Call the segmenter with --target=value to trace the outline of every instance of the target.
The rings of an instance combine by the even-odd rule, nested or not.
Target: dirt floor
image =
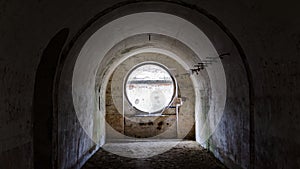
[[[194,141],[180,141],[178,145],[174,142],[167,141],[163,142],[149,142],[109,143],[104,145],[104,149],[101,149],[90,159],[87,162],[82,168],[85,169],[151,169],[174,169],[178,168],[183,169],[226,169],[226,167],[211,154],[201,147]],[[165,149],[173,144],[173,145],[177,145],[164,153],[152,156],[149,150],[153,150],[153,153],[160,148]],[[146,158],[129,158],[130,154],[136,154],[132,156],[138,157],[142,157],[151,156]],[[122,154],[122,156],[116,154]],[[114,154],[109,152],[114,152]]]

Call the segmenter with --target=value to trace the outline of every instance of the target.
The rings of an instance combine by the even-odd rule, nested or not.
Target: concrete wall
[[[279,2],[271,1],[253,1],[231,0],[224,1],[212,0],[186,0],[184,1],[173,1],[193,9],[185,14],[185,18],[197,20],[191,13],[196,12],[196,9],[206,9],[201,12],[211,14],[211,19],[226,26],[224,30],[229,32],[241,46],[244,52],[252,78],[249,83],[253,85],[251,98],[253,105],[248,105],[247,98],[241,97],[240,93],[244,96],[249,86],[234,88],[235,82],[239,82],[239,76],[244,74],[234,70],[235,66],[239,66],[223,59],[230,69],[226,73],[226,78],[230,80],[229,96],[224,115],[215,133],[210,140],[210,145],[213,152],[228,165],[246,168],[250,167],[249,160],[254,168],[299,168],[300,162],[299,113],[299,60],[300,50],[299,45],[300,37],[298,1]],[[104,24],[122,13],[132,13],[128,11],[150,10],[151,5],[139,5],[116,12],[112,10],[104,10],[120,1],[103,0],[99,1],[84,1],[80,0],[64,1],[10,1],[2,0],[0,4],[0,74],[1,78],[0,127],[0,168],[33,168],[34,149],[33,140],[33,107],[35,79],[40,61],[46,47],[55,34],[64,28],[69,28],[70,32],[64,51],[72,47],[72,54],[77,55],[84,42],[98,27],[90,28],[82,35],[83,30],[91,25],[86,21],[102,16],[97,26]],[[65,143],[57,146],[59,162],[55,167],[68,168],[78,165],[84,160],[88,151],[86,151],[94,146],[76,120],[76,114],[72,106],[70,80],[63,80],[73,75],[69,72],[56,79],[61,80],[60,90],[66,90],[59,101],[59,143]],[[181,11],[172,11],[172,5],[168,4],[161,8],[154,4],[156,10],[164,10],[167,12],[178,13]],[[218,40],[213,36],[209,36],[219,53],[223,53],[222,46],[218,46]],[[69,62],[63,62],[65,58],[61,57],[58,67],[60,71],[65,63],[73,63],[76,58]],[[245,107],[241,107],[240,103],[248,108],[252,106],[253,112],[243,111]],[[111,15],[102,15],[111,11]],[[115,6],[119,7],[127,3]]]

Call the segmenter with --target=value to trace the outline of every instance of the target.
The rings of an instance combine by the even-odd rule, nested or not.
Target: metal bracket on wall
[[[218,59],[222,59],[225,57],[223,56],[230,55],[230,53],[222,53],[224,54],[220,54],[219,57],[207,57],[202,61],[198,63],[195,65],[193,66],[196,67],[191,69],[190,68],[191,72],[192,75],[196,73],[198,75],[200,71],[204,69],[213,63],[216,63]]]

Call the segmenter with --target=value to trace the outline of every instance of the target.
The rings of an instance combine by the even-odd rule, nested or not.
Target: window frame
[[[148,113],[148,115],[162,114],[164,111],[165,110],[170,107],[176,98],[178,93],[178,87],[176,79],[173,74],[169,71],[169,68],[164,65],[160,63],[151,61],[146,61],[148,62],[143,62],[134,66],[134,67],[129,70],[125,77],[123,85],[123,93],[124,97],[130,106],[131,107],[135,110],[144,114],[147,113]],[[146,112],[137,108],[138,107],[133,106],[132,102],[129,99],[127,93],[127,88],[126,88],[129,76],[137,69],[146,65],[152,65],[157,66],[164,70],[168,73],[172,80],[173,84],[174,87],[172,96],[170,102],[166,104],[163,108],[157,111],[150,112]],[[124,103],[124,100],[123,101]]]

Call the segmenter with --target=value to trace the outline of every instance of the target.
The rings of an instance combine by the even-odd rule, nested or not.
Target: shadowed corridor
[[[140,169],[161,168],[191,168],[216,169],[226,167],[230,169],[300,169],[300,87],[300,19],[299,1],[295,0],[287,2],[264,0],[122,0],[70,0],[56,1],[38,0],[26,1],[0,0],[0,169],[70,169],[91,168],[135,168]]]

